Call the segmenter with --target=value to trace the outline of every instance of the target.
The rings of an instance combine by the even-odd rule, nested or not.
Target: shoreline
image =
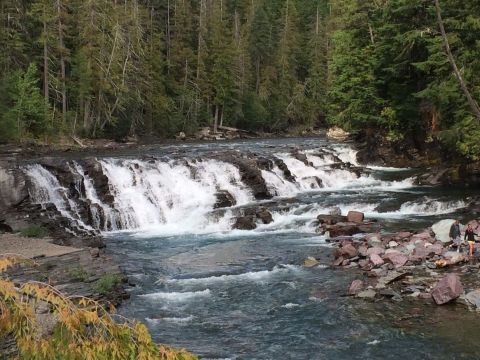
[[[340,222],[348,220],[329,215],[318,215],[319,229],[323,231],[335,231],[336,236],[328,240],[335,249],[333,262],[329,265],[341,271],[351,271],[356,273],[357,277],[346,291],[347,295],[369,301],[387,301],[402,302],[408,298],[416,301],[408,302],[407,307],[413,304],[426,306],[452,304],[461,306],[471,310],[480,310],[480,279],[478,272],[480,265],[478,248],[471,258],[466,251],[465,245],[457,252],[448,237],[449,221],[453,224],[453,220],[440,220],[430,227],[417,231],[402,231],[394,233],[382,233],[382,225],[377,223],[376,232],[368,232],[369,223],[362,219],[362,221]],[[475,229],[480,229],[480,219],[476,218],[468,222]],[[356,233],[355,237],[349,236],[352,228],[367,230],[362,233]]]

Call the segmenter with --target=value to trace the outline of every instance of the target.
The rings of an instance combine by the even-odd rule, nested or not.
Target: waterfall
[[[122,230],[153,231],[162,234],[218,232],[229,231],[234,221],[233,217],[245,206],[255,205],[252,187],[256,186],[255,181],[264,181],[270,194],[278,199],[294,197],[301,193],[343,191],[362,191],[366,189],[383,189],[387,191],[412,187],[412,180],[392,181],[383,181],[357,167],[355,150],[345,146],[299,150],[294,153],[273,152],[267,156],[270,162],[269,166],[262,165],[261,177],[242,169],[225,160],[212,159],[207,156],[169,159],[152,157],[147,159],[119,158],[90,159],[86,161],[68,161],[57,169],[53,166],[45,167],[39,164],[25,166],[24,171],[30,180],[30,197],[32,203],[41,205],[52,216],[59,216],[70,223],[71,230],[95,231],[99,233]],[[273,210],[274,223],[281,225],[292,219],[304,221],[316,212],[328,209],[317,206],[311,208],[303,215],[297,211],[284,213]],[[369,204],[364,209],[372,213],[374,206]],[[405,212],[410,205],[406,204],[400,211]],[[274,224],[259,228],[275,228]],[[435,205],[430,209],[435,212]],[[445,210],[439,206],[438,211]]]

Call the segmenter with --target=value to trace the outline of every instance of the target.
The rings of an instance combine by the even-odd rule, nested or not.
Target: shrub
[[[0,338],[9,335],[14,336],[19,352],[17,359],[46,360],[55,359],[84,360],[107,359],[112,360],[135,359],[152,360],[156,359],[165,360],[194,360],[198,358],[184,350],[177,350],[162,345],[158,346],[152,340],[147,328],[141,323],[116,316],[112,307],[109,312],[97,302],[83,297],[67,297],[48,284],[31,281],[18,285],[5,278],[0,276]],[[45,302],[49,304],[50,314],[56,323],[53,333],[43,334],[42,329],[42,323],[38,319],[34,309],[37,302]],[[4,272],[7,268],[21,262],[27,262],[14,257],[0,257],[0,274]]]
[[[105,274],[96,282],[94,287],[97,292],[102,295],[105,295],[112,291],[114,287],[122,281],[122,277],[118,274]]]
[[[89,277],[90,276],[89,274],[81,265],[68,269],[68,273],[72,278],[73,280],[85,282]]]
[[[44,237],[48,235],[48,233],[46,229],[40,226],[31,226],[22,230],[21,231],[21,235],[25,237],[32,238],[39,238]]]

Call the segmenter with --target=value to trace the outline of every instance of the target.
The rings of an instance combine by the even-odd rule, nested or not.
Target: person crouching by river
[[[450,238],[456,246],[457,248],[457,252],[460,252],[461,242],[461,233],[459,220],[456,220],[451,226],[450,228],[449,235]]]
[[[469,224],[465,232],[465,234],[464,239],[468,241],[469,247],[469,254],[471,258],[473,255],[475,240],[475,235],[479,236],[478,235],[478,234],[474,232],[474,231],[471,224]]]

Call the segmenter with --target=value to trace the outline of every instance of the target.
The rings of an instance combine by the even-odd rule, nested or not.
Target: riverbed
[[[351,281],[362,276],[355,270],[337,270],[329,267],[332,250],[325,237],[316,233],[315,217],[338,207],[344,214],[350,210],[363,211],[367,218],[378,219],[384,231],[425,228],[440,219],[458,217],[467,221],[471,217],[467,208],[469,200],[478,195],[474,190],[416,187],[412,179],[418,170],[362,166],[356,163],[355,151],[350,145],[330,143],[322,139],[271,139],[222,144],[202,144],[195,146],[171,146],[154,150],[151,156],[209,157],[212,152],[232,151],[255,152],[257,156],[281,158],[297,179],[297,184],[289,184],[274,168],[263,174],[275,196],[267,200],[254,200],[229,167],[221,168],[216,164],[207,165],[192,183],[186,182],[182,174],[172,181],[170,192],[163,187],[161,195],[182,203],[171,204],[164,221],[151,220],[138,228],[105,232],[109,252],[118,258],[136,286],[130,292],[132,297],[121,306],[120,313],[146,322],[156,341],[190,349],[205,359],[401,359],[473,359],[480,350],[474,336],[479,316],[451,305],[439,307],[420,304],[406,297],[399,303],[393,301],[367,302],[345,296]],[[260,225],[254,230],[232,230],[233,212],[216,213],[206,198],[201,182],[210,181],[219,183],[219,171],[228,175],[224,186],[231,185],[230,192],[239,200],[233,209],[247,206],[267,206],[272,212],[274,222]],[[336,158],[363,171],[358,178],[344,166],[339,170],[331,170]],[[313,256],[320,260],[320,266],[313,268],[301,267],[306,256]],[[293,150],[307,155],[311,164],[306,165],[289,155]],[[335,156],[330,163],[326,157],[315,158],[319,150],[329,152]],[[118,171],[122,160],[108,159],[112,171]],[[322,187],[311,186],[313,176],[322,179]],[[209,178],[208,171],[218,174],[216,179]],[[124,191],[136,191],[123,183]],[[133,194],[118,194],[126,199]],[[176,170],[174,165],[164,171]]]

